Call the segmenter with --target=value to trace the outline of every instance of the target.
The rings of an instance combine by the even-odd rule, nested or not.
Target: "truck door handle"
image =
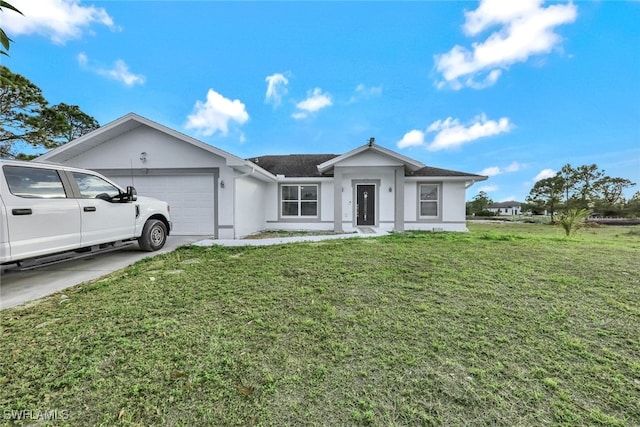
[[[32,209],[28,208],[15,208],[17,209],[12,209],[12,214],[17,216],[24,215],[31,215],[32,213]]]
[[[86,206],[88,207],[84,207],[83,210],[85,212],[94,212],[96,211],[96,207],[92,206]]]

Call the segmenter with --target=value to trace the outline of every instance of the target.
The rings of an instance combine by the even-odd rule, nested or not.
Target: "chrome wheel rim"
[[[152,229],[150,236],[151,243],[155,246],[161,245],[164,239],[164,233],[160,226],[157,226]]]

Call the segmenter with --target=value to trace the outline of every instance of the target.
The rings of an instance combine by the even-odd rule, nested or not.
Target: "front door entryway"
[[[356,223],[357,226],[375,225],[375,185],[367,184],[357,185],[356,189],[357,197],[357,207],[356,211],[357,216]]]

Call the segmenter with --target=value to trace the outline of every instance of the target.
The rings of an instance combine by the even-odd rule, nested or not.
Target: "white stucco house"
[[[504,202],[494,203],[488,206],[488,210],[492,212],[496,213],[496,215],[522,215],[521,207],[521,203],[516,201],[506,201]]]
[[[465,214],[465,191],[476,182],[486,180],[485,176],[431,167],[371,142],[343,154],[298,154],[241,158],[133,113],[130,113],[90,133],[46,153],[34,160],[38,162],[51,162],[95,170],[124,186],[134,185],[139,194],[159,198],[170,202],[175,235],[200,235],[223,239],[239,238],[264,230],[323,230],[339,232],[353,232],[359,227],[369,227],[395,231],[418,230],[466,231]]]

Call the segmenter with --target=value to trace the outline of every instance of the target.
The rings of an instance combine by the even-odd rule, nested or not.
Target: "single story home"
[[[494,203],[488,206],[488,210],[497,214],[498,215],[522,215],[521,208],[521,203],[516,201],[508,201],[504,202]]]
[[[236,239],[264,230],[322,230],[338,232],[355,232],[359,226],[399,231],[419,230],[466,231],[465,214],[465,191],[476,182],[486,180],[485,176],[432,167],[375,144],[373,140],[344,154],[297,154],[241,158],[133,113],[130,113],[92,132],[37,157],[36,162],[53,162],[97,171],[123,186],[134,185],[139,194],[158,198],[170,202],[175,235],[200,235],[223,239]]]

